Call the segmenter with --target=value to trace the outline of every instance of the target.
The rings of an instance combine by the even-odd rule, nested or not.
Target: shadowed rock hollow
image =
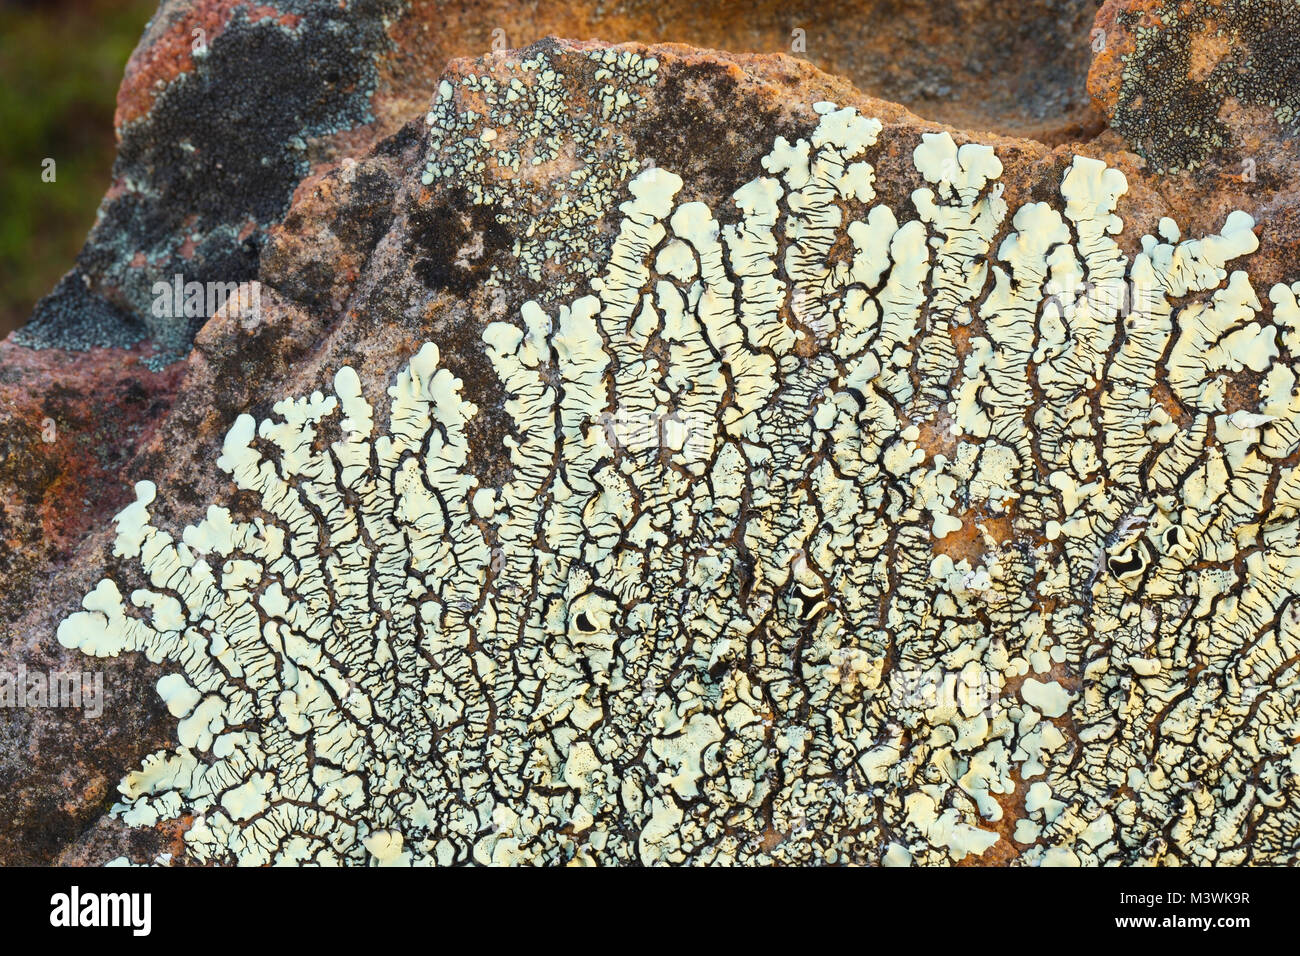
[[[1290,177],[1212,177],[1237,159],[1217,145],[1191,173],[1159,175],[1083,103],[1093,4],[953,5],[869,4],[804,27],[788,5],[733,19],[706,6],[558,13],[538,31],[641,43],[549,41],[444,65],[448,54],[488,45],[499,21],[521,45],[532,21],[472,4],[448,23],[422,5],[357,4],[338,12],[289,4],[164,4],[132,61],[119,99],[120,177],[68,285],[6,349],[9,564],[5,668],[105,670],[106,714],[17,708],[4,714],[6,860],[227,862],[1284,863],[1296,852],[1296,466],[1300,319]],[[204,317],[154,315],[152,283],[177,271],[197,280],[258,279],[261,299]],[[737,51],[783,49],[804,28],[807,58],[718,52],[644,42],[666,36]],[[1123,47],[1108,3],[1093,81]],[[60,382],[95,383],[99,398],[53,407]],[[52,443],[23,430],[52,415],[62,430]],[[71,342],[56,335],[90,327],[122,337]],[[236,77],[267,70],[267,102]]]

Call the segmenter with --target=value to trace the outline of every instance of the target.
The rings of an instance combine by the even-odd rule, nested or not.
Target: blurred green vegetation
[[[127,60],[157,4],[157,0],[39,0],[33,3],[0,2],[0,337],[25,322],[33,306],[70,267],[93,221],[99,201],[108,187],[115,148],[113,121],[116,92]],[[56,160],[56,181],[42,182],[42,163],[47,157]]]

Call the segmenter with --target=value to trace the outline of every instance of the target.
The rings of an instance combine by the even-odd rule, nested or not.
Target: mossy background
[[[115,149],[113,122],[116,93],[127,60],[157,4],[155,0],[0,0],[0,138],[0,297],[0,337],[24,323],[37,299],[49,292],[71,265],[94,220],[97,206],[109,184]],[[42,182],[42,161],[47,157],[56,160],[56,182]]]

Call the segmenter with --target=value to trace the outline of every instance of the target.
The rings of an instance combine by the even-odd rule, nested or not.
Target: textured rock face
[[[58,570],[57,590],[29,609],[15,605],[4,662],[107,671],[104,718],[16,710],[4,730],[4,826],[7,860],[873,863],[1291,862],[1297,840],[1295,383],[1300,311],[1289,183],[1158,177],[1111,132],[1088,146],[944,130],[793,59],[551,41],[419,78],[426,53],[395,27],[411,91],[370,97],[380,140],[309,164],[284,211],[262,225],[260,307],[231,304],[207,321],[184,364],[77,371],[120,407],[123,380],[151,381],[115,454],[82,481],[112,489],[64,520],[70,553],[81,527],[99,529],[72,553],[21,559]],[[28,506],[59,501],[64,445],[37,446],[50,475]],[[142,51],[176,37],[204,7],[159,15]],[[122,108],[151,108],[138,74],[128,76]]]
[[[1158,170],[1176,172],[1212,163],[1241,174],[1272,166],[1273,176],[1289,171],[1294,162],[1295,137],[1300,125],[1300,9],[1287,0],[1195,0],[1191,2],[1108,0],[1098,17],[1096,29],[1106,41],[1090,72],[1089,89],[1114,128]]]
[[[444,4],[367,0],[338,4],[291,0],[258,6],[221,0],[163,2],[126,72],[117,117],[120,145],[113,184],[75,270],[38,306],[33,321],[16,336],[23,345],[69,348],[129,346],[146,337],[160,349],[148,362],[161,365],[181,357],[210,311],[160,309],[154,284],[180,274],[199,283],[252,280],[268,228],[282,219],[301,180],[320,162],[346,156],[407,118],[447,59],[556,35],[672,40],[739,51],[795,51],[845,76],[865,79],[864,88],[904,103],[932,105],[938,118],[1027,131],[1068,130],[1088,120],[1078,81],[1087,65],[1086,27],[1093,0],[1029,3],[1008,17],[1003,4],[974,0],[949,5],[858,3],[827,10],[823,5],[774,3],[743,11],[725,4],[685,2],[531,7],[483,0],[449,13]],[[932,56],[900,61],[894,51],[906,44],[923,44]]]
[[[158,488],[146,480],[116,522],[115,555],[140,565],[130,609],[116,580],[104,578],[58,630],[61,643],[101,657],[131,650],[181,666],[157,685],[178,723],[179,748],[152,755],[123,782],[122,820],[147,827],[190,811],[185,851],[200,861],[255,863],[959,862],[1003,843],[1006,822],[1025,862],[1102,863],[1171,855],[1194,862],[1289,862],[1297,823],[1292,801],[1294,675],[1275,671],[1300,636],[1288,606],[1300,562],[1291,459],[1300,447],[1295,373],[1274,342],[1300,347],[1300,286],[1275,285],[1273,323],[1263,321],[1246,272],[1224,268],[1258,248],[1250,216],[1236,211],[1216,235],[1182,242],[1169,219],[1131,260],[1115,242],[1124,174],[1080,156],[1063,172],[1059,202],[1007,208],[994,149],[931,132],[914,148],[916,218],[901,223],[873,188],[880,121],[821,100],[804,139],[778,137],[722,226],[706,201],[678,201],[684,179],[658,166],[632,178],[611,249],[575,247],[607,210],[590,178],[627,176],[619,150],[576,189],[597,196],[590,223],[563,213],[515,246],[517,267],[584,273],[587,252],[606,264],[587,294],[550,313],[533,301],[455,349],[482,348],[496,388],[466,388],[428,342],[397,372],[380,415],[351,365],[337,368],[331,390],[275,403],[271,418],[238,417],[216,462],[246,496],[237,512],[217,505],[177,537],[150,520]],[[563,133],[582,139],[591,112],[534,114],[533,100],[563,96],[565,77],[590,73],[589,105],[617,120],[646,107],[661,61],[636,51],[539,52],[508,68],[442,81],[424,181],[462,185],[489,163],[500,169],[470,201],[500,204],[525,158],[552,177],[563,170]],[[484,401],[507,419],[508,480],[483,480],[467,434]],[[1248,373],[1264,374],[1254,400],[1228,410],[1226,396]],[[1170,300],[1214,291],[1175,324]],[[1268,497],[1267,534],[1242,548]],[[1181,813],[1171,850],[1150,844]],[[1194,412],[1179,421],[1161,403],[1166,395]],[[497,224],[521,233],[512,201]],[[1003,805],[1025,783],[1024,805],[1009,815]]]

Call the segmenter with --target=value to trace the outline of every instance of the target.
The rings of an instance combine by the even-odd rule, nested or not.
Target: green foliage
[[[93,0],[80,3],[64,2],[0,6],[0,154],[0,280],[0,336],[26,321],[34,302],[49,291],[70,266],[95,217],[95,209],[109,184],[114,151],[113,117],[116,93],[126,62],[156,5],[154,0]],[[47,158],[56,160],[56,181],[42,181],[42,162]]]

